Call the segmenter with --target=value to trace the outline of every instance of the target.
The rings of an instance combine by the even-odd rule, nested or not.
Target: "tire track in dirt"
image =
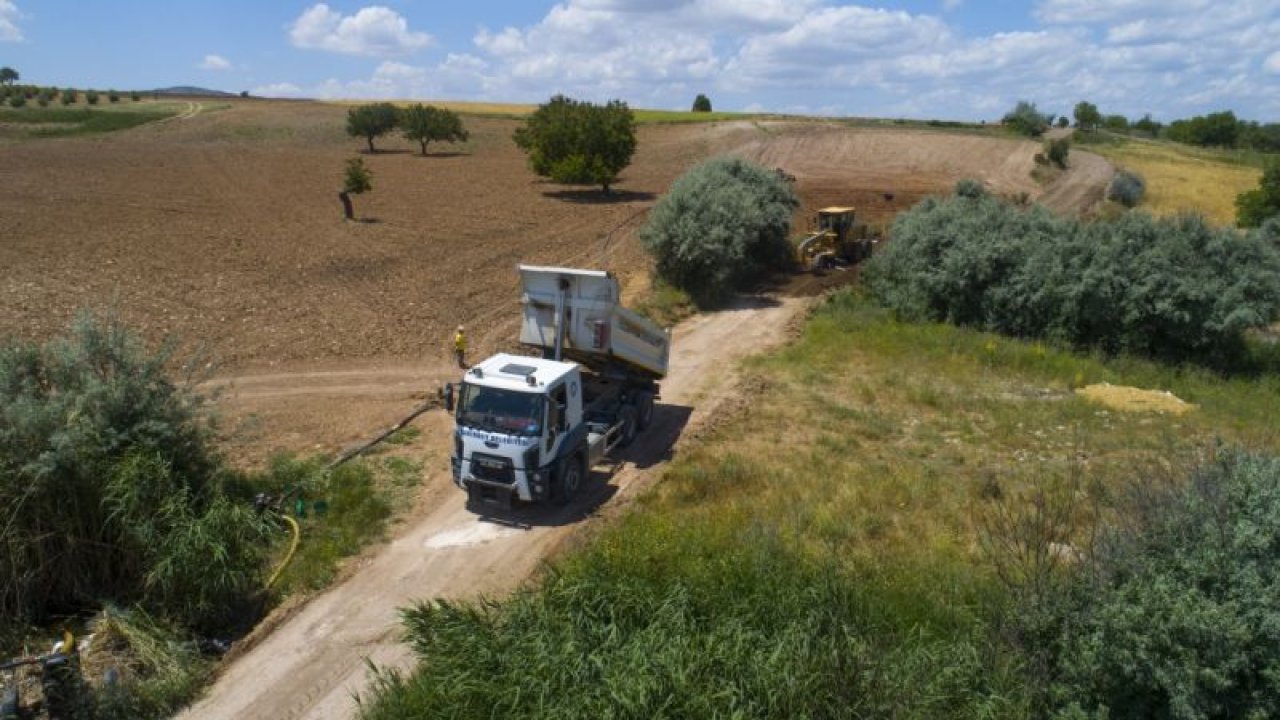
[[[426,495],[431,501],[424,514],[404,527],[390,543],[369,554],[345,580],[322,593],[282,622],[250,649],[228,663],[207,696],[180,717],[205,720],[285,720],[303,718],[329,720],[350,717],[354,709],[352,694],[367,688],[366,657],[382,666],[410,668],[414,658],[400,640],[397,609],[418,599],[461,598],[508,593],[529,578],[546,555],[604,506],[613,507],[656,478],[678,438],[710,422],[739,395],[731,369],[737,360],[783,343],[790,325],[806,306],[801,299],[756,302],[744,307],[695,317],[676,329],[671,366],[651,430],[626,452],[613,475],[595,472],[585,492],[569,508],[530,508],[509,516],[479,517],[465,508],[465,496],[453,486],[446,467],[428,468]],[[335,395],[361,396],[372,378],[399,378],[407,387],[425,380],[434,372],[402,367],[247,375],[225,381],[232,401],[252,407],[292,397],[301,389],[325,387]],[[435,457],[447,457],[451,433],[449,416],[432,411],[418,420]]]

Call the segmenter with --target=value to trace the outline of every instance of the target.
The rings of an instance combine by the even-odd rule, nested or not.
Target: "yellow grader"
[[[856,222],[854,207],[829,207],[818,210],[811,220],[808,232],[796,245],[796,262],[805,270],[822,270],[857,263],[871,255],[874,240],[870,237],[866,223]]]

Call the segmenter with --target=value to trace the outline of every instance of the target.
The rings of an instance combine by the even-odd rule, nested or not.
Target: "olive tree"
[[[425,157],[428,143],[432,141],[453,142],[466,141],[469,136],[457,114],[450,110],[428,105],[417,104],[404,110],[401,115],[399,123],[405,138],[420,143],[422,153]]]
[[[400,114],[396,107],[390,103],[383,102],[363,105],[348,110],[347,125],[347,134],[354,137],[364,137],[367,141],[370,154],[376,152],[374,145],[374,140],[396,128],[400,119]]]
[[[789,266],[793,255],[788,240],[791,216],[798,203],[792,187],[773,170],[739,158],[721,157],[705,162],[680,177],[654,207],[641,231],[642,242],[655,259],[657,276],[683,290],[701,304],[714,303],[766,275]]]
[[[361,194],[372,189],[372,173],[364,163],[363,159],[358,157],[347,160],[346,164],[343,189],[339,194],[339,198],[343,205],[346,220],[354,220],[354,209],[349,195],[356,194]]]
[[[614,100],[604,105],[597,105],[557,95],[537,109],[513,135],[517,146],[528,154],[529,166],[537,174],[563,184],[599,184],[606,195],[622,169],[629,165],[636,148],[634,115],[624,101]]]

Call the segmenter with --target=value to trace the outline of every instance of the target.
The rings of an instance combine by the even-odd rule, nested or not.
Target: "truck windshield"
[[[459,398],[457,417],[459,425],[488,431],[527,436],[539,436],[541,429],[543,406],[543,395],[519,392],[464,383]]]

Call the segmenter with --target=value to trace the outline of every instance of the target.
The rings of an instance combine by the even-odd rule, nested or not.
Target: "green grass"
[[[1205,370],[1171,367],[1134,359],[1093,357],[940,324],[903,324],[853,293],[841,293],[815,312],[796,344],[745,364],[751,405],[699,443],[684,446],[659,483],[623,517],[559,560],[536,584],[499,603],[420,605],[405,612],[411,642],[424,661],[411,676],[382,673],[362,712],[366,720],[408,716],[633,717],[1026,717],[1036,694],[1021,675],[1024,656],[999,632],[1008,597],[982,537],[997,508],[1017,508],[1037,492],[1106,506],[1117,489],[1146,467],[1169,468],[1222,440],[1256,448],[1277,448],[1280,419],[1273,409],[1280,382],[1275,376],[1223,378]],[[1072,390],[1095,381],[1169,391],[1200,406],[1184,416],[1122,413],[1085,401]]]
[[[140,106],[132,105],[98,109],[78,108],[29,108],[0,110],[0,124],[14,124],[16,128],[0,130],[0,135],[12,137],[56,137],[103,133],[124,130],[175,115],[182,106],[166,103],[161,105],[151,104]]]
[[[282,456],[273,459],[269,471],[256,482],[261,487],[276,491],[293,488],[300,489],[283,508],[299,522],[302,537],[297,551],[272,589],[277,596],[322,589],[334,579],[343,559],[358,553],[364,546],[381,538],[394,507],[388,485],[406,485],[405,476],[420,475],[420,468],[389,467],[384,458],[382,463],[370,460],[355,460],[340,466],[327,476],[323,471],[325,460],[318,457],[302,460]],[[288,546],[288,532],[283,523],[277,561],[281,561]]]

